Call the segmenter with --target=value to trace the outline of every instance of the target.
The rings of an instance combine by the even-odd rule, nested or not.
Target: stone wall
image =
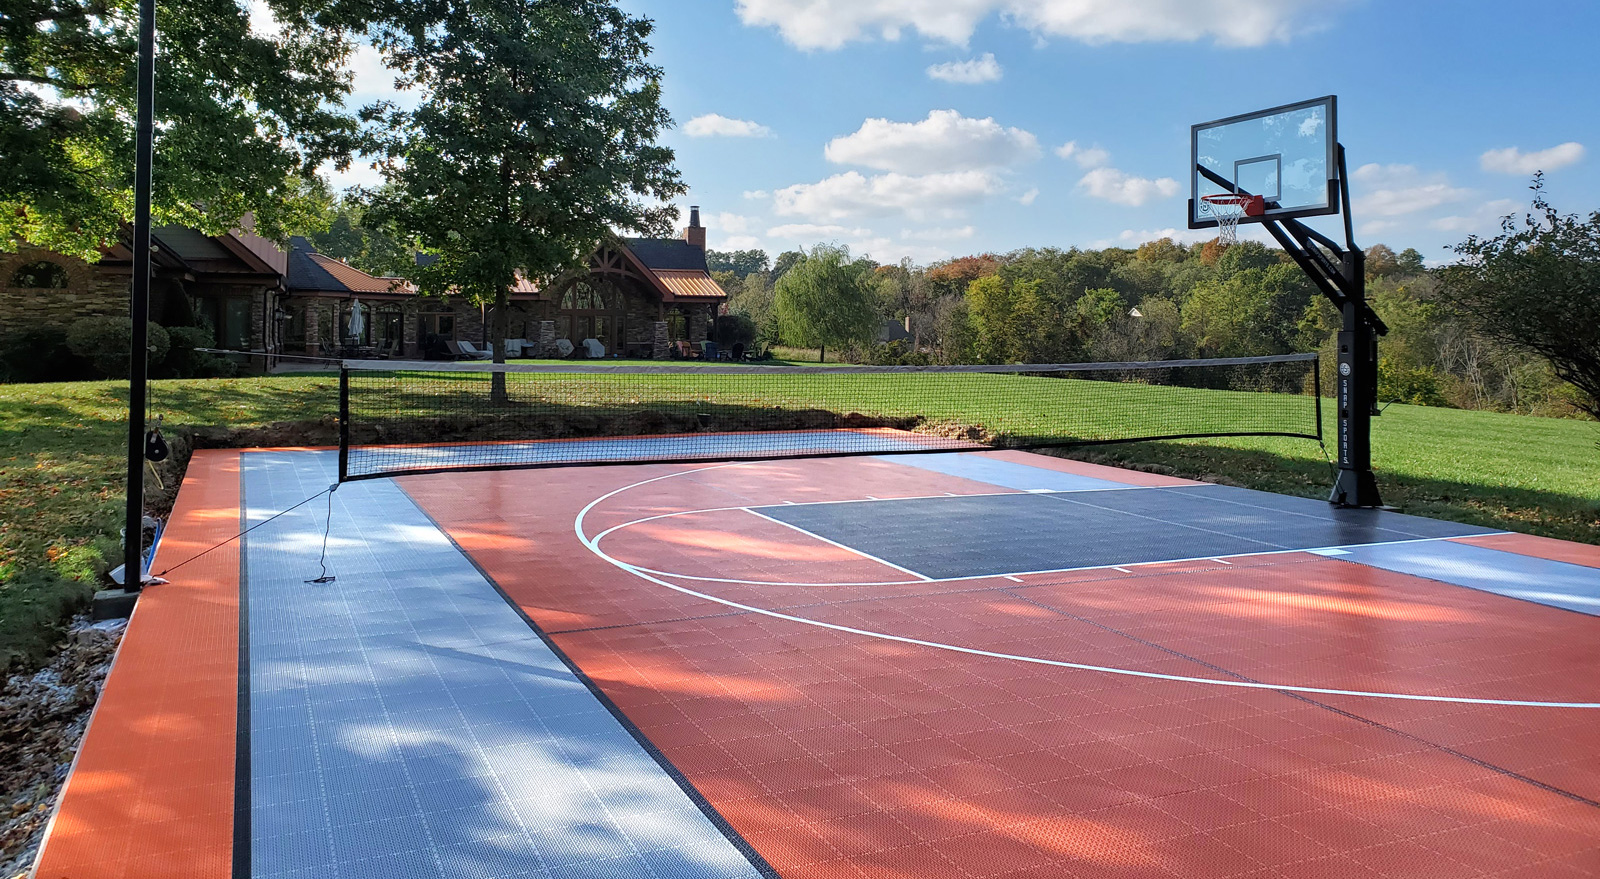
[[[125,316],[129,307],[129,276],[99,270],[81,260],[63,256],[38,248],[25,247],[14,253],[0,253],[0,327],[9,330],[41,325],[64,327],[83,317],[104,315]],[[14,274],[21,267],[40,260],[53,262],[66,270],[69,286],[57,289],[19,288],[10,286]],[[160,310],[152,308],[152,314],[159,314]]]

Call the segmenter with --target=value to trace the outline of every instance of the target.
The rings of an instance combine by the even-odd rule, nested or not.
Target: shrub
[[[167,329],[171,347],[159,366],[152,366],[152,374],[160,378],[197,378],[230,377],[238,373],[237,364],[217,356],[192,349],[213,347],[214,337],[209,329],[202,327],[179,326]]]
[[[1378,369],[1378,400],[1383,403],[1394,402],[1430,406],[1449,406],[1444,392],[1442,378],[1434,367],[1410,367],[1396,364],[1387,359],[1380,358]]]
[[[97,316],[80,319],[68,328],[66,338],[68,348],[75,354],[88,360],[100,375],[109,378],[126,377],[129,362],[132,319],[124,317]],[[148,356],[150,364],[160,364],[167,356],[170,346],[168,332],[158,324],[150,323],[148,329]]]
[[[746,314],[730,314],[720,316],[716,319],[714,337],[719,347],[730,351],[735,344],[742,344],[746,350],[750,350],[756,340],[758,331],[755,321]]]
[[[66,331],[58,327],[45,325],[20,329],[0,337],[0,381],[17,382],[71,381],[93,377],[93,371],[88,363],[68,349]]]

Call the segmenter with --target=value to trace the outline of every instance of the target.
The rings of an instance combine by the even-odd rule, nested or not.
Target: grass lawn
[[[116,382],[0,386],[0,467],[0,663],[32,664],[46,657],[65,615],[86,597],[105,568],[118,560],[126,388]],[[1375,466],[1386,503],[1414,513],[1600,544],[1600,425],[1590,422],[1394,405],[1375,421]],[[1064,454],[1304,496],[1325,497],[1331,478],[1322,449],[1313,441],[1275,438],[1236,438],[1085,447]],[[185,426],[256,427],[283,421],[328,421],[337,409],[337,378],[327,373],[258,378],[154,382],[150,399],[170,430]],[[963,403],[958,384],[922,388],[940,411],[927,414],[986,424],[1004,417],[1006,431],[1055,433],[1061,429],[1049,411],[1024,411],[1036,397],[1020,389],[1007,397]],[[1139,409],[1094,408],[1111,430],[1119,419],[1148,418],[1151,412],[1181,410],[1212,393],[1160,387],[1139,392],[1154,395]],[[828,403],[831,392],[797,384],[741,404]],[[852,400],[865,393],[887,412],[912,411],[892,390],[842,386]],[[1303,417],[1305,398],[1282,398]],[[648,393],[682,392],[667,381]]]

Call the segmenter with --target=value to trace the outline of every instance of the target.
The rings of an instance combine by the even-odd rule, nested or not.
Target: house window
[[[403,342],[402,336],[403,316],[400,310],[393,308],[387,308],[380,310],[374,310],[369,329],[373,345],[381,352],[393,355],[399,353]]]
[[[448,313],[431,313],[421,315],[421,321],[420,332],[423,337],[433,335],[449,341],[455,341],[455,315]]]
[[[51,289],[63,289],[69,287],[69,278],[66,269],[57,263],[43,260],[25,264],[14,271],[9,284],[12,288]]]
[[[557,338],[566,338],[577,344],[588,338],[597,339],[610,350],[618,347],[619,335],[623,314],[621,307],[622,297],[613,289],[587,281],[577,281],[567,289],[560,300],[556,321]]]
[[[193,310],[201,326],[210,329],[218,346],[230,350],[248,350],[251,342],[251,301],[247,298],[232,298],[198,297],[194,302]]]

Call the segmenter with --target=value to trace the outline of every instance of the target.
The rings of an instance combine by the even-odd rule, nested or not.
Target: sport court
[[[1600,872],[1600,688],[1600,548],[1009,451],[439,473],[354,482],[267,522],[335,481],[334,450],[198,451],[153,568],[171,565],[256,523],[262,526],[177,571],[141,600],[47,842],[37,876],[947,877],[1590,876]]]

